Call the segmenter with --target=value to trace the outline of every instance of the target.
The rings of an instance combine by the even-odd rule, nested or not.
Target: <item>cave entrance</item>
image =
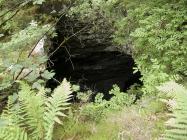
[[[65,47],[63,50],[58,52],[55,56],[53,63],[54,63],[52,67],[51,67],[55,72],[56,73],[55,77],[58,81],[62,81],[64,79],[62,78],[67,78],[71,83],[80,85],[81,89],[84,90],[90,89],[97,92],[101,92],[105,93],[109,91],[112,87],[113,84],[117,84],[121,89],[122,91],[126,91],[129,87],[135,83],[140,83],[140,73],[133,74],[134,61],[130,55],[123,54],[119,52],[94,52],[90,53],[84,52],[84,50],[78,55],[72,55],[71,58],[66,53]],[[55,87],[59,84],[55,81],[51,81],[50,84],[51,84]]]
[[[90,89],[95,92],[99,92],[106,93],[112,88],[112,85],[116,84],[120,87],[122,91],[126,91],[129,87],[135,83],[141,83],[139,79],[140,79],[141,75],[140,73],[133,74],[133,68],[135,65],[134,61],[131,55],[124,53],[120,52],[109,40],[113,40],[109,37],[111,36],[106,37],[102,37],[101,33],[95,33],[95,37],[87,32],[85,32],[78,36],[78,35],[70,39],[61,47],[56,51],[56,50],[66,37],[71,35],[73,33],[69,33],[70,28],[74,27],[76,29],[75,25],[79,27],[81,26],[76,24],[70,25],[74,22],[67,23],[60,23],[57,27],[57,32],[58,36],[53,40],[53,47],[50,51],[49,54],[55,51],[55,52],[50,59],[49,65],[49,69],[54,71],[56,73],[54,78],[57,80],[52,79],[48,83],[48,87],[53,89],[60,83],[56,82],[58,81],[62,82],[63,78],[67,78],[72,84],[76,84],[80,85],[81,90],[86,90]]]
[[[75,54],[71,52],[71,55],[70,53],[70,49],[67,53],[67,48],[61,48],[52,58],[53,62],[53,66],[50,68],[55,71],[56,74],[54,78],[62,82],[63,78],[67,78],[71,83],[80,85],[81,89],[82,90],[86,90],[91,89],[92,91],[106,93],[112,88],[112,85],[116,84],[120,87],[122,91],[126,91],[129,87],[135,83],[140,83],[140,77],[141,77],[140,73],[133,74],[133,67],[135,66],[134,61],[131,56],[117,51],[111,51],[89,52],[85,51],[87,50],[82,49],[78,50],[81,52]],[[49,83],[52,88],[56,87],[59,83],[52,79]]]

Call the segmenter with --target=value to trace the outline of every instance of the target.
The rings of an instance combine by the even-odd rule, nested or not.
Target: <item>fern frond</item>
[[[13,95],[8,97],[8,98],[7,106],[1,115],[1,117],[0,118],[3,119],[7,120],[9,123],[9,124],[13,124],[19,126],[23,125],[22,124],[23,119],[21,115],[19,115],[23,112],[22,111],[18,102],[17,103],[18,96],[17,94],[13,94]]]
[[[66,110],[67,109],[69,104],[68,101],[69,100],[71,96],[70,94],[72,93],[70,83],[65,80],[64,80],[60,86],[55,89],[51,97],[48,98],[45,93],[46,93],[44,88],[41,88],[39,92],[38,93],[31,89],[31,87],[27,84],[23,82],[20,82],[21,86],[21,90],[16,94],[12,96],[9,97],[8,104],[6,110],[4,110],[0,117],[0,140],[30,140],[28,139],[37,140],[52,140],[53,134],[53,129],[55,124],[58,123],[62,123],[59,118],[66,116],[62,111]]]
[[[0,140],[29,140],[29,138],[26,132],[18,127],[16,126],[9,126],[7,127],[1,127],[0,130]]]
[[[164,138],[166,140],[186,140],[187,138],[187,91],[183,86],[178,84],[174,82],[169,82],[158,88],[159,90],[168,94],[169,94],[169,96],[173,98],[176,102],[175,107],[174,105],[172,109],[173,113],[171,114],[172,118],[170,120],[172,119],[172,121],[168,121],[173,123],[167,123],[168,128],[165,133]]]
[[[44,108],[45,108],[44,106],[46,98],[45,97],[45,93],[44,89],[41,89],[41,90],[37,95],[33,90],[32,91],[30,86],[24,83],[22,83],[21,86],[22,89],[21,90],[18,94],[19,96],[19,100],[22,112],[22,116],[24,113],[24,117],[25,121],[24,123],[27,127],[27,128],[30,133],[29,133],[32,138],[37,139],[44,137],[44,130],[43,125],[44,127],[43,120]]]
[[[67,102],[70,100],[71,96],[70,94],[72,93],[70,83],[65,79],[64,79],[61,85],[57,87],[54,91],[54,92],[50,98],[49,97],[46,103],[46,110],[44,118],[45,122],[45,127],[46,133],[45,140],[50,140],[52,139],[52,135],[55,122],[61,124],[62,123],[59,117],[63,117],[67,115],[61,112],[69,108],[67,107],[70,103]]]

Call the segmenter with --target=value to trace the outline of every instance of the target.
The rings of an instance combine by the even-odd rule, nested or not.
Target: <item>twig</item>
[[[71,59],[71,55],[66,46],[64,46],[67,53],[68,53],[69,57],[70,58],[68,59],[71,63],[73,71],[74,69],[74,65]]]
[[[13,15],[12,15],[7,19],[0,24],[0,27],[6,23],[6,22],[10,20],[16,15],[17,15],[17,14],[21,9],[21,8],[30,2],[31,1],[28,1],[26,2],[23,4],[24,3],[20,4],[23,6],[19,7],[19,9],[17,9]]]
[[[66,44],[66,40],[67,41],[81,32],[89,26],[86,26],[84,27],[80,30],[67,38],[65,38],[55,50],[50,54],[49,55],[49,59],[52,55],[53,57],[53,54],[57,52],[62,46],[65,42]],[[64,47],[67,52],[69,56],[69,59],[71,63],[73,71],[75,69],[74,65],[71,59],[71,55],[67,48],[66,47],[65,45]]]
[[[40,40],[46,35],[47,35],[47,33],[53,29],[53,27],[57,26],[56,25],[61,19],[65,14],[67,11],[66,9],[66,11],[62,13],[58,20],[53,24],[54,25],[50,27],[42,36],[37,42],[34,46],[29,53],[27,57],[29,58],[30,57],[32,53],[35,49]],[[19,79],[18,78],[21,74],[25,68],[23,67],[20,71],[18,75],[17,75],[15,80]],[[68,8],[67,8],[68,10],[71,6]],[[30,74],[30,73],[29,72],[29,74]]]
[[[53,80],[59,84],[60,84],[62,83],[55,78],[52,78]]]
[[[28,1],[24,1],[20,2],[14,6],[10,9],[8,10],[4,13],[0,15],[0,17],[2,17],[9,13],[9,12],[14,11],[17,7],[22,6],[25,4],[23,3],[28,3]],[[33,0],[29,0],[31,1]]]
[[[64,39],[60,44],[49,56],[49,58],[56,52],[57,52],[64,43],[66,43],[66,41],[67,41],[81,32],[89,26],[86,26],[84,27],[80,30],[67,38]]]
[[[23,67],[18,74],[15,79],[12,80],[17,80],[25,68]]]
[[[55,53],[58,51],[58,50],[68,39],[65,38],[61,43],[53,52],[49,54],[49,58]]]
[[[28,56],[29,57],[30,57],[32,53],[41,39],[46,35],[47,35],[48,32],[52,30],[61,19],[65,14],[67,11],[67,10],[71,8],[71,6],[69,6],[66,11],[61,14],[59,18],[53,25],[53,26],[50,27],[42,36],[37,42],[30,52]]]
[[[7,19],[0,24],[0,27],[4,24],[15,16],[20,10],[19,8],[17,11],[16,9],[16,12]]]

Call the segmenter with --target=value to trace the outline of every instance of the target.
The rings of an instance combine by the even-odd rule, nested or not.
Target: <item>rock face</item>
[[[89,29],[75,36],[66,42],[51,58],[54,65],[50,68],[56,71],[55,78],[60,81],[65,77],[73,83],[79,84],[82,90],[91,89],[94,91],[106,93],[111,89],[113,84],[116,84],[124,91],[131,85],[139,82],[140,74],[138,73],[134,75],[133,72],[134,62],[131,56],[127,54],[121,52],[112,44],[110,36],[106,36],[103,32],[102,34],[97,32],[93,35],[92,33],[88,33]],[[56,49],[66,36],[71,36],[68,32],[72,26],[78,31],[77,27],[81,27],[74,23],[74,25],[69,25],[65,27],[63,25],[65,24],[60,24],[57,26],[58,36],[54,41],[54,48],[50,51],[52,52]],[[54,81],[48,83],[55,85]]]

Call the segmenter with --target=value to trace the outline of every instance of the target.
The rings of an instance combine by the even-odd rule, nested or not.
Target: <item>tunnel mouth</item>
[[[106,96],[107,94],[114,84],[118,85],[123,92],[127,91],[130,87],[132,85],[136,83],[142,85],[142,83],[140,80],[141,76],[141,72],[133,73],[133,67],[135,67],[135,63],[131,54],[125,53],[123,52],[115,46],[113,44],[110,40],[111,40],[110,36],[109,36],[103,40],[98,41],[99,34],[95,35],[98,36],[91,38],[92,34],[88,34],[87,31],[81,34],[70,39],[63,44],[60,48],[59,45],[63,42],[66,37],[72,34],[67,32],[70,30],[67,26],[65,28],[63,23],[59,23],[56,28],[58,36],[52,40],[53,45],[50,49],[49,53],[50,59],[48,62],[48,69],[55,71],[55,77],[47,82],[47,87],[53,89],[58,86],[61,81],[65,78],[71,82],[72,84],[76,84],[80,86],[81,91],[91,90],[95,93],[99,92],[104,93]],[[71,27],[75,27],[78,23],[74,23]],[[50,56],[52,52],[53,56]],[[80,42],[80,37],[82,38]]]
[[[118,85],[123,92],[124,92],[130,88],[130,86],[136,83],[141,85],[142,84],[140,80],[141,76],[140,72],[138,72],[134,74],[133,71],[133,67],[135,66],[134,61],[131,55],[124,54],[120,52],[114,51],[116,52],[93,52],[88,54],[88,53],[84,54],[84,53],[69,58],[68,53],[67,53],[65,48],[64,48],[56,54],[53,58],[53,64],[54,65],[49,68],[55,72],[55,74],[54,79],[51,79],[48,83],[48,87],[52,88],[53,89],[59,85],[58,81],[62,82],[61,81],[65,78],[71,82],[72,84],[76,84],[80,86],[80,90],[82,91],[91,90],[94,92],[100,92],[106,94],[107,94],[114,84]]]

